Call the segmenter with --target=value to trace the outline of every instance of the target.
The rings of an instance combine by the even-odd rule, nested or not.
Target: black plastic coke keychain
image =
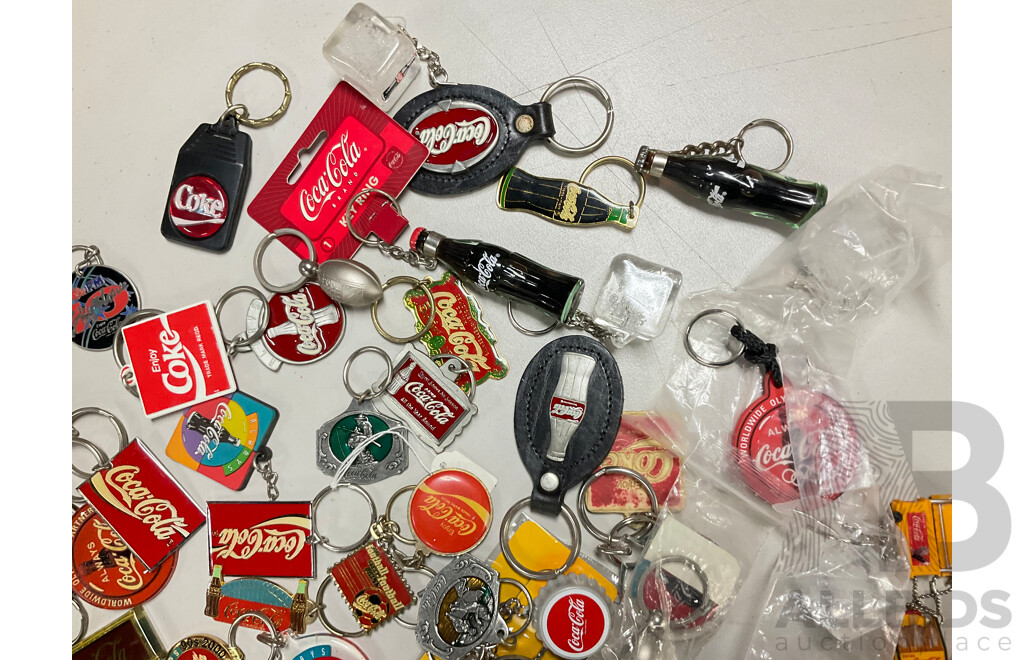
[[[758,217],[781,221],[793,227],[799,227],[825,204],[828,190],[821,184],[793,179],[779,174],[788,164],[793,154],[793,140],[788,130],[780,122],[770,119],[757,119],[744,126],[734,138],[685,146],[682,150],[668,152],[641,146],[635,162],[635,169],[642,174],[657,178],[668,178],[681,185],[687,193],[704,200],[712,207],[733,209]],[[778,167],[768,169],[752,165],[743,158],[744,136],[747,131],[758,126],[770,127],[781,133],[786,143],[787,151],[785,159]]]
[[[565,154],[578,155],[592,152],[601,146],[609,136],[613,125],[614,113],[611,98],[603,87],[591,79],[579,76],[567,77],[552,83],[534,105],[521,105],[505,94],[487,86],[448,83],[446,72],[438,66],[439,72],[430,71],[432,90],[414,97],[400,109],[394,119],[428,147],[429,157],[408,185],[418,192],[436,195],[454,195],[477,189],[500,177],[517,162],[523,150],[534,140],[546,139],[553,148]],[[549,100],[560,90],[579,85],[595,94],[606,110],[605,125],[601,133],[592,143],[579,147],[570,147],[555,140],[555,124]]]
[[[226,109],[215,124],[200,124],[179,151],[161,225],[161,234],[169,240],[213,252],[226,252],[232,245],[250,177],[251,137],[238,129],[240,124],[253,128],[270,125],[279,119],[288,108],[291,98],[290,84],[284,73],[276,65],[260,62],[252,62],[241,67],[232,74],[225,89]],[[243,75],[257,69],[268,71],[279,77],[284,86],[284,96],[279,108],[265,118],[250,119],[248,107],[233,102],[234,87]]]

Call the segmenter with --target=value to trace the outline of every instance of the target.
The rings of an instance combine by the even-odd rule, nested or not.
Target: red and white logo
[[[211,302],[205,301],[122,328],[129,365],[137,387],[145,415],[151,418],[232,393],[237,389]]]
[[[210,502],[208,506],[211,574],[214,566],[221,566],[224,576],[283,577],[309,578],[314,574],[314,548],[305,541],[311,532],[311,506],[308,502]]]
[[[573,588],[565,590],[547,603],[541,615],[542,635],[546,645],[559,657],[573,659],[589,657],[602,647],[610,631],[610,613],[607,606],[586,590]]]
[[[172,195],[169,205],[169,215],[176,228],[187,237],[198,239],[209,237],[218,231],[224,224],[228,216],[228,201],[225,192],[218,182],[208,176],[190,176],[179,183]]]
[[[269,299],[270,315],[268,327],[262,338],[264,345],[277,357],[283,361],[294,364],[305,364],[327,357],[340,342],[344,332],[344,313],[341,307],[326,294],[317,283],[309,283],[294,292],[274,295]]]
[[[549,413],[551,417],[562,419],[578,424],[582,419],[585,413],[586,405],[579,402],[561,398],[556,396],[552,398]]]
[[[411,132],[430,152],[423,169],[441,172],[455,172],[468,168],[485,158],[496,147],[498,134],[496,119],[488,110],[478,104],[466,101],[452,101],[433,106],[414,120]]]

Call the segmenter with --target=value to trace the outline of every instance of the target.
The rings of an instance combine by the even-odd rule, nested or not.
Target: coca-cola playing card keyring
[[[520,574],[531,579],[547,581],[551,580],[565,572],[574,564],[579,555],[581,548],[581,533],[579,520],[567,505],[561,503],[561,514],[569,524],[571,543],[570,554],[559,568],[534,570],[523,565],[513,554],[510,543],[513,520],[518,513],[530,505],[532,499],[528,497],[513,504],[508,510],[502,522],[500,530],[500,543],[502,553],[508,563]]]

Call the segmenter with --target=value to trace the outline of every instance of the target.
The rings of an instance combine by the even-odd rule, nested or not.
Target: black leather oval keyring
[[[565,492],[592,473],[606,457],[612,446],[620,424],[623,404],[623,384],[616,361],[601,343],[586,336],[570,335],[550,342],[536,354],[524,371],[517,393],[514,415],[514,430],[519,454],[534,482],[530,505],[535,512],[558,516]]]
[[[427,146],[430,155],[409,184],[412,189],[422,193],[437,195],[453,195],[477,189],[497,179],[516,163],[525,147],[533,141],[546,138],[553,148],[568,154],[590,153],[602,145],[610,133],[614,116],[610,96],[598,83],[584,77],[570,77],[552,83],[536,104],[522,105],[495,89],[479,85],[445,84],[413,98],[399,110],[394,119]],[[580,147],[569,147],[556,141],[550,98],[563,88],[577,85],[593,91],[607,110],[606,124],[601,134],[593,143]]]

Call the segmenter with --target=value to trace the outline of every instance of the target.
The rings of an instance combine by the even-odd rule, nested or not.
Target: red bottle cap
[[[419,235],[426,229],[422,227],[418,227],[412,232],[410,239],[410,249],[416,252],[416,245]]]

